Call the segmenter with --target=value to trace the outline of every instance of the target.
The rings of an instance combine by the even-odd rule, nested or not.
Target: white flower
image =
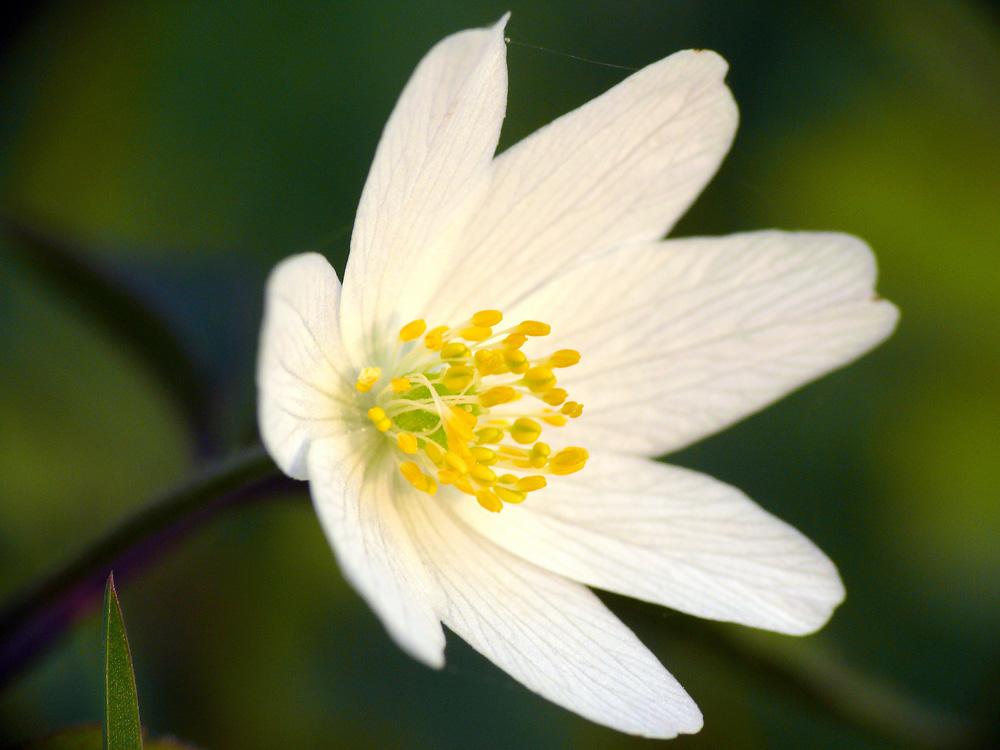
[[[706,51],[683,51],[637,72],[616,87],[494,158],[506,99],[504,19],[491,28],[460,32],[437,44],[418,65],[385,127],[358,209],[343,287],[329,264],[317,254],[294,255],[277,266],[268,282],[258,370],[259,417],[263,443],[284,472],[309,482],[315,507],[344,574],[407,653],[434,668],[444,665],[442,622],[527,687],[584,717],[626,732],[657,737],[696,732],[703,720],[693,701],[636,637],[586,587],[605,589],[706,617],[799,635],[822,627],[844,595],[834,565],[810,541],[732,488],[701,474],[650,460],[722,429],[801,385],[859,356],[892,332],[898,312],[872,292],[877,270],[870,250],[861,240],[838,234],[765,231],[718,238],[661,240],[715,172],[731,142],[738,121],[721,57]]]

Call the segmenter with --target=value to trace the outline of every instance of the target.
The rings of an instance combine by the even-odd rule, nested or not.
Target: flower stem
[[[93,609],[103,593],[103,585],[113,567],[120,578],[149,561],[224,509],[251,499],[268,499],[295,485],[293,481],[281,475],[262,447],[258,445],[206,466],[187,481],[159,498],[125,522],[64,567],[6,604],[0,614],[0,687],[4,686],[32,660],[53,646],[71,625]]]

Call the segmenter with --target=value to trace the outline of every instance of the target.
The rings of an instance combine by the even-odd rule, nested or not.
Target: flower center
[[[366,415],[390,442],[399,459],[402,476],[418,490],[434,496],[439,484],[448,484],[473,497],[486,509],[498,513],[505,503],[518,503],[547,484],[546,475],[566,475],[581,470],[589,456],[584,448],[568,447],[554,453],[548,444],[539,440],[544,425],[559,427],[582,414],[583,405],[569,399],[566,390],[556,387],[555,369],[573,366],[581,359],[578,351],[563,349],[532,361],[521,349],[529,339],[549,335],[550,325],[527,320],[505,330],[493,331],[503,318],[501,311],[486,309],[458,326],[439,326],[427,332],[424,319],[410,322],[399,331],[393,375],[385,384],[379,367],[362,368],[355,389],[367,394],[381,384]]]

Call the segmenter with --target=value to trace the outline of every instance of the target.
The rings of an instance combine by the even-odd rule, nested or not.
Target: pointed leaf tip
[[[142,750],[141,730],[136,689],[129,646],[112,573],[107,580],[104,606],[105,678],[106,711],[104,733],[104,750]]]

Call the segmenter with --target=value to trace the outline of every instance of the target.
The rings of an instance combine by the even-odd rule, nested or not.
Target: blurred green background
[[[253,369],[264,276],[275,261],[298,250],[321,249],[342,271],[357,200],[384,121],[414,64],[433,43],[454,30],[489,24],[510,8],[510,98],[501,149],[623,79],[628,72],[520,45],[538,45],[615,65],[639,67],[684,47],[713,48],[727,58],[743,121],[730,158],[675,234],[715,234],[769,227],[844,230],[868,239],[881,262],[880,292],[903,310],[899,332],[874,354],[670,459],[730,481],[813,538],[838,563],[850,594],[816,642],[931,705],[975,715],[995,713],[1000,653],[1000,13],[996,4],[945,2],[742,0],[430,3],[249,2],[27,2],[8,20],[0,74],[0,212],[61,238],[149,302],[172,325],[211,383],[210,403],[227,447],[255,440]],[[451,636],[446,670],[436,673],[403,656],[340,577],[303,489],[294,497],[225,514],[118,589],[132,645],[144,723],[204,748],[639,747],[647,742],[605,731],[534,696]],[[55,568],[191,471],[194,447],[178,409],[142,360],[53,287],[0,235],[0,601]],[[844,727],[791,692],[738,668],[706,646],[667,637],[675,613],[609,596],[609,604],[639,633],[701,705],[707,720],[703,734],[675,741],[678,748],[878,748],[885,743]],[[0,746],[102,716],[100,622],[96,612],[0,695]]]

